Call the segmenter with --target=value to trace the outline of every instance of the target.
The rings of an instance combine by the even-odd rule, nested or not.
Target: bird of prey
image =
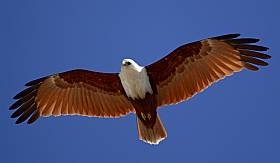
[[[91,71],[80,69],[50,75],[27,83],[27,88],[14,97],[17,101],[9,107],[15,110],[11,116],[13,118],[18,117],[16,124],[21,123],[28,119],[27,123],[30,124],[36,121],[40,117],[67,115],[77,115],[110,118],[116,118],[132,113],[136,113],[137,124],[139,139],[150,144],[157,144],[162,140],[168,136],[156,110],[162,106],[175,104],[187,100],[205,89],[213,83],[244,69],[255,71],[259,69],[257,66],[266,66],[269,64],[262,60],[271,58],[272,57],[261,52],[269,49],[263,46],[255,45],[259,40],[254,38],[239,38],[240,34],[229,34],[224,36],[213,37],[186,44],[179,47],[161,59],[147,66],[143,67],[131,59],[124,59],[121,64],[121,69],[119,73],[108,73]]]

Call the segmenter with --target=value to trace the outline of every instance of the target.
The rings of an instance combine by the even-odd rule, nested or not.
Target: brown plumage
[[[202,91],[213,83],[245,68],[253,71],[257,71],[259,66],[266,66],[269,64],[263,60],[271,58],[270,56],[261,52],[267,50],[267,47],[255,45],[259,40],[252,38],[238,38],[240,34],[231,34],[227,35],[209,38],[184,45],[176,49],[165,57],[158,61],[145,67],[151,88],[153,93],[147,91],[144,98],[139,97],[135,98],[128,96],[123,84],[118,73],[104,73],[85,70],[73,70],[44,77],[30,82],[25,85],[28,87],[13,98],[17,100],[10,108],[11,110],[15,109],[14,113],[10,117],[17,118],[16,123],[20,123],[27,120],[27,123],[33,123],[41,116],[78,115],[100,117],[110,117],[114,118],[126,115],[129,113],[136,113],[139,138],[146,142],[154,144],[165,138],[167,135],[157,112],[157,110],[160,106],[174,104],[188,99]]]
[[[267,59],[272,58],[268,55],[256,51],[265,51],[269,49],[266,47],[255,45],[251,45],[251,43],[255,43],[259,41],[259,39],[249,38],[240,38],[236,39],[240,34],[230,34],[222,36],[215,37],[187,44],[176,49],[168,55],[160,60],[152,64],[147,66],[147,70],[150,80],[154,81],[157,87],[158,94],[157,97],[157,106],[173,104],[186,100],[198,93],[202,91],[213,83],[233,74],[234,72],[238,72],[245,68],[255,71],[259,69],[257,66],[264,66],[268,65],[266,62],[260,59]]]
[[[73,70],[62,73],[53,75],[37,80],[31,81],[25,85],[29,87],[18,94],[13,98],[19,100],[13,104],[9,109],[18,109],[10,116],[13,118],[19,117],[16,123],[20,123],[27,119],[32,113],[43,116],[75,115],[102,117],[118,117],[123,116],[131,112],[134,112],[134,109],[127,99],[117,74],[109,73],[100,73],[83,70]],[[28,120],[28,124],[34,122],[39,116],[33,116]],[[35,109],[28,111],[32,104],[35,104]]]

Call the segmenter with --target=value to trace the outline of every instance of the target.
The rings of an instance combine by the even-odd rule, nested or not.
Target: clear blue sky
[[[105,162],[119,162],[124,163],[141,162],[153,162],[228,163],[244,162],[249,163],[266,162],[273,163],[280,162],[280,114],[279,99],[280,84],[279,14],[279,2],[275,0],[249,1],[240,0],[228,1],[172,0],[168,1],[160,0],[156,1],[144,0],[140,1],[92,0],[50,0],[46,1],[38,0],[1,0],[0,5],[0,53],[1,57],[0,64],[0,109],[0,162],[40,163]],[[181,44],[205,38],[212,36],[237,32],[246,37],[256,37],[262,39],[261,44],[270,47],[269,53],[274,57],[270,60],[270,66],[264,68],[256,73],[244,71],[215,84],[202,93],[188,101],[174,106],[165,107],[158,112],[168,132],[168,138],[156,146],[148,145],[138,140],[135,116],[131,115],[118,119],[102,119],[73,116],[54,118],[42,118],[32,125],[23,124],[19,125],[14,124],[15,120],[9,118],[11,112],[8,108],[13,101],[12,97],[24,88],[24,84],[33,79],[50,74],[77,68],[81,68],[99,71],[118,72],[122,58],[132,58],[142,65],[146,65],[155,61],[170,52]]]

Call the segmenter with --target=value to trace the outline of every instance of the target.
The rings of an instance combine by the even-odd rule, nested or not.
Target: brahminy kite
[[[9,108],[17,110],[10,116],[13,118],[20,117],[16,120],[16,124],[21,123],[28,119],[27,123],[30,124],[34,122],[41,116],[79,115],[96,117],[113,118],[124,116],[130,113],[135,113],[136,115],[139,139],[151,144],[157,144],[162,140],[168,136],[156,110],[161,106],[175,104],[187,100],[205,89],[213,83],[244,69],[255,71],[259,69],[257,66],[266,66],[269,64],[262,60],[271,58],[271,56],[260,52],[268,50],[267,47],[252,44],[259,41],[259,39],[251,38],[238,38],[241,34],[229,34],[221,36],[209,38],[183,45],[179,47],[163,58],[147,66],[143,67],[131,59],[124,59],[121,64],[121,71],[118,73],[111,73],[97,72],[79,69],[68,71],[47,76],[27,83],[27,88],[14,97],[17,101]]]

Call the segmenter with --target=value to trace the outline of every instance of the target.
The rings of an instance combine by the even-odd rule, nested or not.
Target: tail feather
[[[165,129],[158,115],[157,116],[156,121],[153,127],[152,128],[148,127],[146,127],[142,121],[137,117],[137,123],[139,139],[147,143],[152,144],[160,144],[158,143],[167,137],[166,129],[165,131]]]

